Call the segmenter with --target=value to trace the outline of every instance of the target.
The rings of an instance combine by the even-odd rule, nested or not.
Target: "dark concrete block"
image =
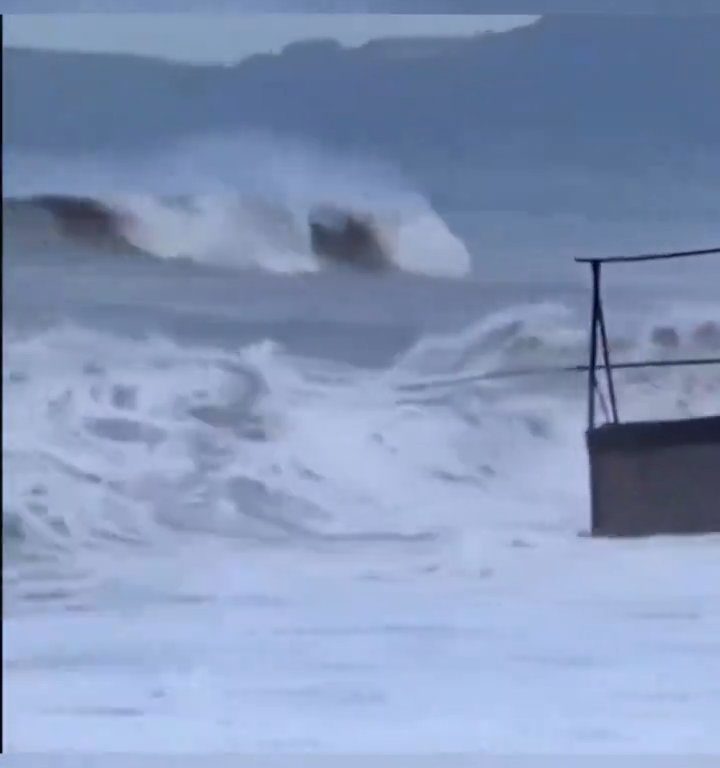
[[[683,534],[720,533],[720,416],[688,420],[607,424],[589,431],[587,437],[590,462],[592,504],[592,531],[594,535],[617,536],[640,536],[658,534]]]

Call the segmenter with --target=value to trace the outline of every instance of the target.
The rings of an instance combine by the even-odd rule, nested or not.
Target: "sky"
[[[231,63],[255,53],[277,52],[290,42],[310,38],[333,38],[348,46],[355,46],[377,37],[440,35],[470,35],[485,31],[500,31],[531,22],[537,17],[516,15],[402,14],[48,14],[25,14],[4,16],[4,46],[10,46],[100,52],[131,53],[202,63]]]

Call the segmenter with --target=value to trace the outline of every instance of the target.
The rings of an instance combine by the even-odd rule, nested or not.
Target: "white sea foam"
[[[719,630],[717,536],[696,541],[600,542],[577,536],[587,528],[587,483],[582,436],[583,384],[465,382],[463,376],[506,364],[525,323],[532,323],[550,360],[565,357],[580,340],[573,313],[543,306],[505,311],[462,333],[427,338],[383,373],[294,357],[271,343],[260,343],[232,353],[179,346],[160,339],[130,340],[71,327],[57,327],[40,335],[4,339],[4,465],[6,694],[14,703],[5,721],[9,749],[123,749],[127,750],[297,752],[503,750],[548,753],[677,751],[718,748],[711,724],[718,693],[706,669],[718,656],[711,639]],[[662,408],[667,414],[711,412],[718,402],[718,374],[674,372],[622,381],[623,403],[640,412]],[[444,384],[407,393],[406,384],[442,376]]]
[[[136,341],[71,327],[56,327],[38,336],[6,338],[4,348],[5,514],[20,539],[64,549],[89,547],[99,538],[148,543],[172,530],[187,529],[255,540],[297,544],[381,540],[460,540],[533,521],[573,534],[586,527],[585,460],[582,444],[583,379],[563,378],[476,380],[484,375],[532,363],[546,368],[582,359],[586,338],[578,319],[561,306],[540,305],[501,311],[462,333],[425,338],[386,371],[374,372],[299,358],[266,341],[231,353],[198,347],[184,347],[159,338]],[[710,413],[718,396],[717,372],[708,370],[629,375],[620,379],[626,415]],[[689,325],[681,341],[689,349],[694,339]],[[641,336],[629,349],[642,350],[649,343]]]

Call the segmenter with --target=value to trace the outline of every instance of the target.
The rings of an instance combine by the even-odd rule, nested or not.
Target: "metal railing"
[[[611,362],[607,330],[602,301],[601,281],[603,264],[626,263],[665,260],[716,254],[720,254],[720,247],[699,250],[614,257],[599,257],[577,258],[575,262],[591,264],[593,278],[589,365],[548,366],[492,371],[457,376],[437,377],[417,382],[402,383],[396,386],[400,392],[411,393],[491,380],[569,373],[588,373],[588,430],[595,428],[595,406],[598,399],[608,422],[619,423],[617,399],[613,374],[615,370],[714,365],[720,364],[720,358],[690,358],[684,359]],[[597,371],[604,371],[610,401],[608,405],[598,384]],[[598,341],[601,345],[602,361],[598,362]]]
[[[720,358],[701,358],[670,360],[656,360],[624,362],[612,364],[610,357],[610,352],[601,291],[602,269],[603,264],[630,263],[666,260],[701,256],[720,253],[720,247],[707,249],[613,257],[581,258],[574,259],[578,263],[585,263],[591,266],[593,280],[589,362],[588,366],[574,366],[572,370],[586,370],[588,374],[588,430],[594,429],[596,402],[599,398],[607,419],[615,423],[619,422],[617,402],[613,371],[622,369],[694,366],[716,364],[720,364]],[[608,407],[598,383],[597,370],[604,370],[606,375],[606,385],[610,403]],[[598,349],[602,352],[602,362],[598,363]]]

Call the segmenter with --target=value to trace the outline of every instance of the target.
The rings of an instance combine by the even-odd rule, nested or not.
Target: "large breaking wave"
[[[15,249],[31,255],[39,251],[145,255],[162,259],[185,259],[205,264],[283,272],[309,272],[339,266],[369,271],[399,270],[441,276],[462,276],[470,270],[469,252],[425,198],[381,165],[253,136],[235,141],[219,140],[121,163],[105,159],[55,160],[48,158],[9,158],[4,205],[6,234]]]

